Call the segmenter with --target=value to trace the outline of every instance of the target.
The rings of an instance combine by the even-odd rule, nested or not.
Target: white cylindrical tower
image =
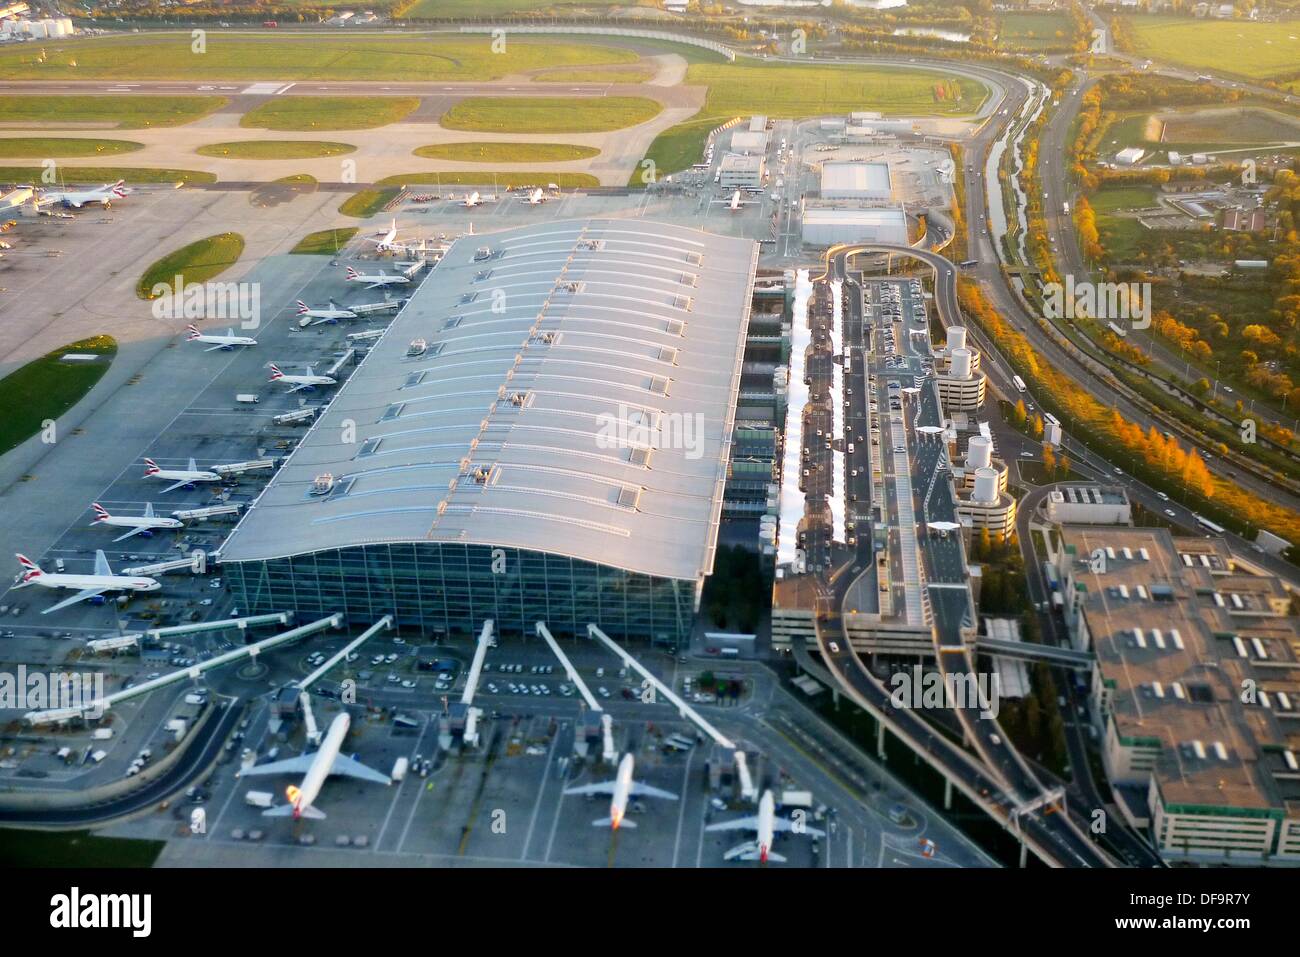
[[[963,348],[951,350],[950,357],[949,376],[958,379],[967,379],[971,377],[972,355],[970,350]]]
[[[988,466],[975,470],[975,484],[972,497],[972,501],[982,504],[995,504],[998,499],[998,471]]]
[[[989,468],[991,464],[991,456],[993,444],[991,439],[978,435],[971,438],[968,444],[966,460],[966,467],[973,469]]]
[[[950,350],[966,349],[966,328],[962,326],[949,326],[947,330],[947,348]]]

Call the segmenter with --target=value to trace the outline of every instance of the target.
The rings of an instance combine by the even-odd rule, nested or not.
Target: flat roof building
[[[882,162],[852,161],[829,161],[822,164],[820,183],[820,197],[824,200],[858,200],[887,201],[892,198],[893,191],[889,164]]]
[[[555,632],[579,633],[594,622],[611,635],[677,642],[687,636],[703,579],[712,570],[758,250],[756,243],[655,222],[593,219],[539,223],[455,242],[314,424],[224,544],[220,561],[242,609],[285,609],[321,614],[337,611],[368,621],[386,613],[432,632],[472,632],[490,616],[501,633],[528,632],[541,619]]]
[[[765,165],[764,157],[758,155],[743,155],[732,153],[723,157],[720,166],[720,174],[719,185],[724,188],[762,188]]]
[[[1300,621],[1291,612],[1291,596],[1276,577],[1242,574],[1222,539],[1174,537],[1167,529],[1063,526],[1056,558],[1065,596],[1064,615],[1074,646],[1096,653],[1090,697],[1092,719],[1100,738],[1103,762],[1122,814],[1148,835],[1165,860],[1244,865],[1300,863]]]
[[[811,203],[805,203],[801,222],[802,240],[806,245],[825,246],[850,242],[876,242],[901,245],[907,244],[908,238],[907,219],[900,207],[861,208]]]

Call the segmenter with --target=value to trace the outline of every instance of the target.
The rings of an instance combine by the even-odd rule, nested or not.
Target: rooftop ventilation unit
[[[473,257],[474,261],[479,262],[493,258],[494,253],[491,247],[487,246],[482,246],[476,250]]]
[[[426,339],[422,338],[416,338],[409,343],[406,355],[411,358],[423,356],[427,350],[428,345]]]
[[[315,478],[309,493],[314,496],[324,496],[329,494],[335,486],[335,477],[330,473],[325,473]]]

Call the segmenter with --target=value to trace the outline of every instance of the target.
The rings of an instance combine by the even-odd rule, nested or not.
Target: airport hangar
[[[531,634],[540,619],[554,632],[580,635],[593,622],[612,636],[678,646],[686,641],[715,555],[758,252],[757,243],[650,221],[590,220],[550,221],[456,241],[325,409],[225,542],[219,563],[241,611],[292,610],[309,617],[337,612],[367,623],[386,613],[433,636],[471,634],[490,616],[499,634]]]

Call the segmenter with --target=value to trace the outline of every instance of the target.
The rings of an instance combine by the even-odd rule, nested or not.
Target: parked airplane
[[[768,861],[785,862],[785,857],[772,851],[774,835],[777,831],[799,833],[817,837],[825,836],[822,830],[802,824],[796,824],[787,818],[775,816],[775,801],[771,790],[766,790],[761,797],[757,815],[709,825],[704,829],[708,831],[751,830],[756,832],[756,838],[733,847],[725,853],[724,859],[729,861],[736,859],[766,863]]]
[[[79,208],[87,204],[99,204],[105,208],[109,208],[112,202],[127,195],[124,179],[112,184],[105,184],[97,189],[82,191],[50,191],[42,193],[39,198],[39,204],[60,203],[71,208]]]
[[[297,314],[300,318],[298,326],[303,327],[320,323],[354,319],[358,318],[358,314],[352,310],[339,308],[330,300],[327,308],[311,308],[303,300],[296,300]]]
[[[188,468],[184,470],[161,469],[152,459],[148,458],[143,459],[147,467],[144,478],[157,478],[163,480],[172,480],[173,484],[162,490],[164,494],[182,486],[188,486],[201,482],[208,483],[221,481],[221,477],[218,473],[207,470],[198,470],[194,458],[188,460]]]
[[[421,243],[401,243],[396,241],[397,229],[395,217],[391,223],[390,227],[382,236],[374,237],[363,237],[363,241],[376,244],[376,252],[405,252],[414,250],[420,247]]]
[[[573,787],[563,791],[567,795],[611,794],[610,816],[593,822],[593,826],[609,826],[616,831],[621,826],[636,828],[635,821],[625,820],[627,803],[630,796],[653,797],[677,801],[678,795],[633,780],[634,756],[629,752],[621,759],[615,779],[609,781]]]
[[[220,349],[229,349],[235,346],[250,346],[258,344],[254,338],[234,335],[232,329],[227,329],[227,335],[203,334],[194,324],[187,326],[188,332],[187,341],[193,342],[197,341],[203,343],[215,343],[211,347],[203,351],[214,351]]]
[[[457,204],[466,208],[474,208],[486,203],[497,202],[497,197],[492,194],[481,194],[477,191],[472,191],[466,195],[464,199]]]
[[[530,192],[525,201],[531,205],[538,205],[545,204],[550,199],[545,194],[542,188],[539,187]]]
[[[387,274],[382,268],[378,274],[359,274],[355,268],[348,266],[346,273],[347,282],[367,283],[365,288],[369,289],[380,288],[390,285],[403,285],[411,282],[408,276]]]
[[[736,212],[740,210],[742,206],[757,205],[761,202],[757,200],[743,200],[741,192],[738,188],[733,193],[729,199],[716,199],[711,202],[720,204],[724,203],[728,205],[729,212]]]
[[[84,600],[98,596],[110,591],[141,592],[158,591],[162,586],[154,578],[114,575],[103,551],[99,549],[96,553],[94,574],[84,575],[57,573],[45,573],[33,562],[21,554],[15,555],[23,571],[15,582],[15,588],[37,585],[43,587],[61,589],[78,589],[76,594],[42,611],[42,614],[48,614]]]
[[[96,516],[94,524],[131,529],[112,541],[115,543],[138,534],[157,529],[178,529],[184,527],[182,522],[176,518],[156,517],[151,503],[146,503],[143,517],[113,516],[98,503],[91,503]]]
[[[331,723],[319,749],[312,754],[304,754],[298,757],[250,767],[239,772],[239,777],[300,773],[305,774],[300,787],[291,785],[286,788],[286,795],[290,803],[270,808],[263,812],[263,816],[323,819],[327,816],[313,805],[327,777],[333,774],[344,775],[376,783],[392,784],[389,777],[339,752],[350,726],[350,716],[345,712],[338,715]]]
[[[318,385],[334,385],[338,382],[333,377],[312,374],[312,365],[307,366],[308,374],[302,375],[284,374],[275,363],[271,363],[270,368],[272,375],[269,381],[274,382],[278,381],[291,385],[289,393],[312,388]]]

